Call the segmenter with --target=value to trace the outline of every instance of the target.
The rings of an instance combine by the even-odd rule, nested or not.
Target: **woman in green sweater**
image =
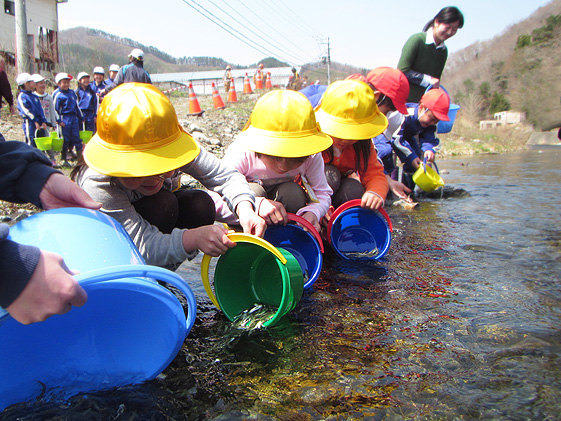
[[[441,77],[447,58],[448,53],[444,41],[455,35],[458,29],[464,26],[464,16],[457,7],[445,7],[431,20],[423,27],[423,32],[412,35],[404,45],[398,65],[398,69],[404,73],[409,81],[410,91],[408,102],[418,102],[428,86],[439,87]]]

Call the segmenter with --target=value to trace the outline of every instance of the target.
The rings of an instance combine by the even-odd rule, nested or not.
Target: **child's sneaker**
[[[62,168],[70,168],[73,166],[66,160],[64,160],[64,161],[61,165]]]

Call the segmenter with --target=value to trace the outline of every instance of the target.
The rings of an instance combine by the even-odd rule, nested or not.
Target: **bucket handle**
[[[424,172],[426,175],[427,162],[427,158],[425,157],[423,161],[423,165]],[[437,173],[438,175],[439,173],[439,171],[436,162],[431,163],[433,164]]]
[[[107,267],[77,274],[74,277],[82,287],[112,280],[133,277],[143,277],[154,278],[168,283],[179,289],[186,299],[188,306],[187,325],[186,336],[189,333],[195,321],[196,313],[196,301],[192,291],[188,284],[178,274],[163,268],[146,265],[119,265],[117,266]],[[7,313],[0,317],[0,325],[11,316]]]
[[[298,223],[304,226],[312,236],[316,239],[319,244],[321,252],[324,253],[324,249],[323,242],[319,233],[308,220],[298,215],[291,213],[287,213],[288,220]]]
[[[277,248],[265,240],[254,235],[242,233],[231,233],[226,235],[234,242],[244,242],[258,245],[264,248],[270,252],[284,265],[287,263],[287,260]],[[209,274],[209,267],[212,256],[204,254],[201,264],[201,274],[203,285],[208,296],[216,307],[220,310],[220,306],[214,293],[210,285]]]
[[[439,88],[434,88],[437,89],[442,89],[449,97],[449,94],[447,90],[441,85],[439,85]],[[425,93],[429,92],[432,88],[433,90],[433,85],[431,84],[432,85],[428,85],[425,91]]]
[[[333,221],[344,211],[351,208],[356,207],[360,207],[361,203],[361,199],[354,199],[346,202],[339,206],[334,212],[331,216],[327,229],[327,237],[328,241],[331,241],[331,230]],[[393,226],[390,218],[386,211],[381,207],[378,210],[382,215],[385,219],[391,232],[393,232]]]

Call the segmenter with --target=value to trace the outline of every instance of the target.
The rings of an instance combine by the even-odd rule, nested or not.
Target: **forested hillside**
[[[450,55],[442,80],[443,85],[452,93],[453,101],[462,105],[462,115],[475,124],[480,119],[492,118],[492,113],[506,110],[525,111],[529,120],[537,129],[546,130],[561,126],[561,0],[555,0],[536,11],[532,16],[506,29],[499,35],[490,40],[475,43],[460,51]]]

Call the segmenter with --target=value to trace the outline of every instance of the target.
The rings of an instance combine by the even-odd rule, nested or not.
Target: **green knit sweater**
[[[408,78],[410,85],[410,93],[408,98],[408,102],[418,102],[424,93],[426,87],[419,86],[425,74],[440,79],[447,59],[448,52],[446,47],[437,49],[434,43],[426,44],[426,33],[422,32],[412,35],[407,41],[402,49],[402,53],[398,65],[398,69],[402,71]]]

